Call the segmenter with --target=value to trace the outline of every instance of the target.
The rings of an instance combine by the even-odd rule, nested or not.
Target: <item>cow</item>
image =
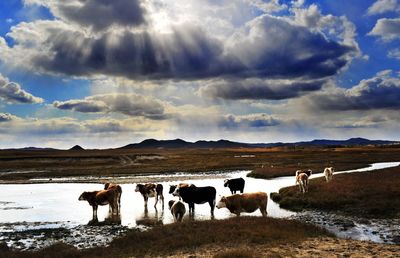
[[[173,193],[177,187],[182,187],[180,188],[187,187],[193,187],[196,185],[192,184],[184,183],[180,183],[177,185],[170,185],[169,193],[172,194],[173,194]]]
[[[116,213],[117,214],[119,213],[118,206],[118,198],[119,194],[116,189],[110,189],[108,190],[104,190],[87,192],[83,192],[78,199],[80,201],[84,201],[84,200],[88,201],[89,205],[91,205],[93,209],[93,218],[97,218],[97,210],[99,205],[105,205],[109,204],[111,206],[112,214]]]
[[[186,213],[186,209],[184,203],[180,201],[177,201],[171,200],[168,202],[169,208],[171,211],[172,216],[173,215],[175,223],[176,222],[181,222],[185,213]]]
[[[303,194],[308,191],[308,175],[305,173],[301,173],[296,176],[296,184],[299,184],[299,189]]]
[[[149,183],[146,184],[137,184],[136,189],[135,187],[135,192],[140,192],[142,195],[144,199],[144,204],[146,208],[147,206],[148,198],[151,197],[155,197],[156,200],[154,205],[155,209],[159,199],[161,199],[162,203],[162,207],[164,207],[163,184],[157,184]]]
[[[327,183],[328,182],[331,180],[332,180],[334,171],[334,168],[332,167],[327,167],[323,170],[325,171],[323,172]]]
[[[296,170],[295,174],[296,182],[297,185],[297,177],[300,173],[304,173],[307,174],[308,178],[312,175],[312,170],[310,169],[306,170]],[[308,181],[307,182],[308,184]]]
[[[243,193],[245,184],[245,180],[242,178],[235,178],[233,179],[225,179],[224,182],[224,187],[229,187],[231,194],[235,194],[237,192],[235,191],[240,191],[240,193]]]
[[[239,217],[241,212],[251,213],[259,209],[261,212],[262,216],[267,216],[267,207],[268,197],[267,193],[263,192],[257,192],[253,193],[236,194],[229,196],[223,196],[217,204],[216,206],[218,209],[226,207],[230,212],[235,214]]]
[[[116,189],[116,190],[118,194],[117,199],[118,197],[118,202],[119,208],[120,210],[121,205],[121,201],[122,189],[120,185],[112,183],[108,183],[107,181],[104,186],[104,190],[112,189]]]
[[[189,207],[189,213],[194,213],[195,204],[202,204],[208,202],[210,206],[211,210],[211,214],[212,218],[214,215],[214,211],[216,194],[216,190],[215,188],[210,186],[202,187],[197,187],[193,185],[189,187],[179,187],[179,186],[174,190],[173,195],[181,197],[184,202],[188,203]]]

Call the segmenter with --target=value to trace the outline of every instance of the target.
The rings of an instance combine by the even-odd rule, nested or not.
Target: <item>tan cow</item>
[[[227,208],[230,212],[235,214],[239,217],[241,212],[251,213],[259,209],[264,217],[267,215],[267,207],[268,197],[267,193],[263,192],[258,192],[254,193],[235,194],[230,196],[223,196],[217,204],[216,207],[219,208]]]
[[[308,175],[305,173],[301,173],[296,176],[296,184],[299,184],[299,189],[303,194],[308,191]]]
[[[104,190],[87,192],[83,192],[80,196],[78,200],[82,201],[86,200],[92,206],[93,212],[93,218],[97,218],[97,210],[99,205],[105,205],[109,204],[111,206],[112,214],[116,213],[117,214],[119,213],[118,208],[118,198],[119,194],[116,189],[110,189],[108,190]]]
[[[334,168],[332,167],[327,167],[323,170],[325,171],[323,172],[327,183],[328,182],[331,180],[332,180],[334,171]]]

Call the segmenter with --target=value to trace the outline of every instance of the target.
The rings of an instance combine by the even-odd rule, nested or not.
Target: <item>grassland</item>
[[[173,224],[157,227],[145,232],[131,231],[124,237],[114,240],[109,247],[95,248],[83,250],[78,250],[70,246],[63,244],[59,244],[34,252],[17,252],[4,250],[0,252],[1,257],[27,257],[31,258],[38,257],[117,257],[169,256],[179,252],[190,252],[195,253],[198,248],[210,246],[221,246],[222,250],[229,249],[233,249],[240,245],[244,245],[248,247],[257,246],[271,247],[290,242],[298,243],[307,239],[317,237],[327,237],[332,235],[317,227],[296,222],[279,219],[256,217],[240,217],[224,220],[196,221]]]
[[[236,170],[240,169],[251,170],[250,176],[260,178],[268,178],[286,175],[293,175],[295,170],[303,168],[310,168],[316,171],[320,171],[327,166],[333,166],[338,170],[360,168],[374,162],[395,161],[400,161],[400,147],[352,147],[347,148],[247,148],[225,149],[127,149],[92,150],[78,151],[18,150],[14,151],[6,150],[0,151],[0,182],[24,181],[31,178],[50,177],[83,176],[111,176],[153,173],[196,172]]]
[[[373,218],[395,218],[400,216],[400,167],[396,167],[375,171],[334,175],[333,181],[326,183],[324,178],[318,178],[310,180],[309,189],[308,193],[304,194],[299,193],[298,187],[289,187],[281,189],[279,193],[280,200],[279,202],[281,207],[293,210],[314,209],[339,212],[360,217]]]

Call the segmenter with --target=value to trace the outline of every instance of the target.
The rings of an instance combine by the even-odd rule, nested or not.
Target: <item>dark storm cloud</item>
[[[96,95],[88,97],[84,99],[73,100],[63,101],[65,102],[55,101],[53,104],[54,107],[64,110],[70,110],[87,113],[98,112],[104,113],[113,112],[121,113],[130,116],[142,116],[151,119],[157,120],[166,118],[166,114],[164,112],[164,107],[161,102],[149,97],[145,97],[134,94],[104,94],[102,95]]]
[[[358,110],[389,109],[397,110],[400,109],[400,79],[391,77],[384,75],[361,81],[358,85],[348,90],[338,89],[333,92],[326,92],[314,95],[307,99],[306,100],[307,103],[312,103],[312,108],[335,111]]]
[[[115,75],[136,79],[199,79],[216,77],[235,78],[252,78],[256,77],[267,78],[323,78],[335,74],[350,61],[350,57],[356,53],[357,49],[332,41],[327,40],[322,34],[310,32],[307,28],[294,25],[285,20],[266,15],[254,20],[246,25],[225,42],[209,36],[203,31],[190,26],[175,28],[172,33],[161,34],[146,32],[137,32],[125,31],[121,33],[109,32],[97,38],[85,36],[85,34],[65,29],[47,31],[50,36],[45,40],[44,44],[48,45],[49,52],[41,51],[35,54],[32,63],[33,67],[40,69],[44,72],[48,72],[80,76],[87,76],[100,74]]]
[[[201,95],[213,98],[230,99],[234,100],[243,99],[260,99],[279,100],[297,97],[310,92],[320,90],[325,81],[324,80],[306,81],[305,82],[299,81],[266,80],[256,79],[249,79],[245,80],[229,80],[213,83],[210,84],[200,89]]]
[[[222,128],[232,129],[247,128],[263,128],[272,126],[276,126],[280,124],[279,120],[270,116],[266,114],[257,114],[253,115],[242,116],[228,115],[220,118],[218,122],[218,126]]]
[[[73,22],[85,27],[90,27],[97,31],[98,30],[102,30],[114,25],[125,26],[136,26],[144,23],[144,17],[143,13],[144,11],[140,4],[140,0],[72,0],[60,1],[50,4],[51,10],[59,17],[67,21]]]

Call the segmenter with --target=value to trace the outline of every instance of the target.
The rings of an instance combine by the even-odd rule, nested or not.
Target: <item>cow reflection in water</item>
[[[136,224],[150,227],[159,225],[163,225],[164,213],[164,209],[161,210],[161,212],[158,212],[158,210],[156,207],[154,215],[153,213],[149,213],[147,206],[145,206],[144,209],[143,215],[137,218],[136,219]]]
[[[113,214],[113,213],[109,211],[104,221],[99,221],[97,217],[98,216],[91,218],[93,219],[88,222],[88,225],[92,226],[96,226],[113,225],[121,225],[121,217],[120,213],[116,214]]]

